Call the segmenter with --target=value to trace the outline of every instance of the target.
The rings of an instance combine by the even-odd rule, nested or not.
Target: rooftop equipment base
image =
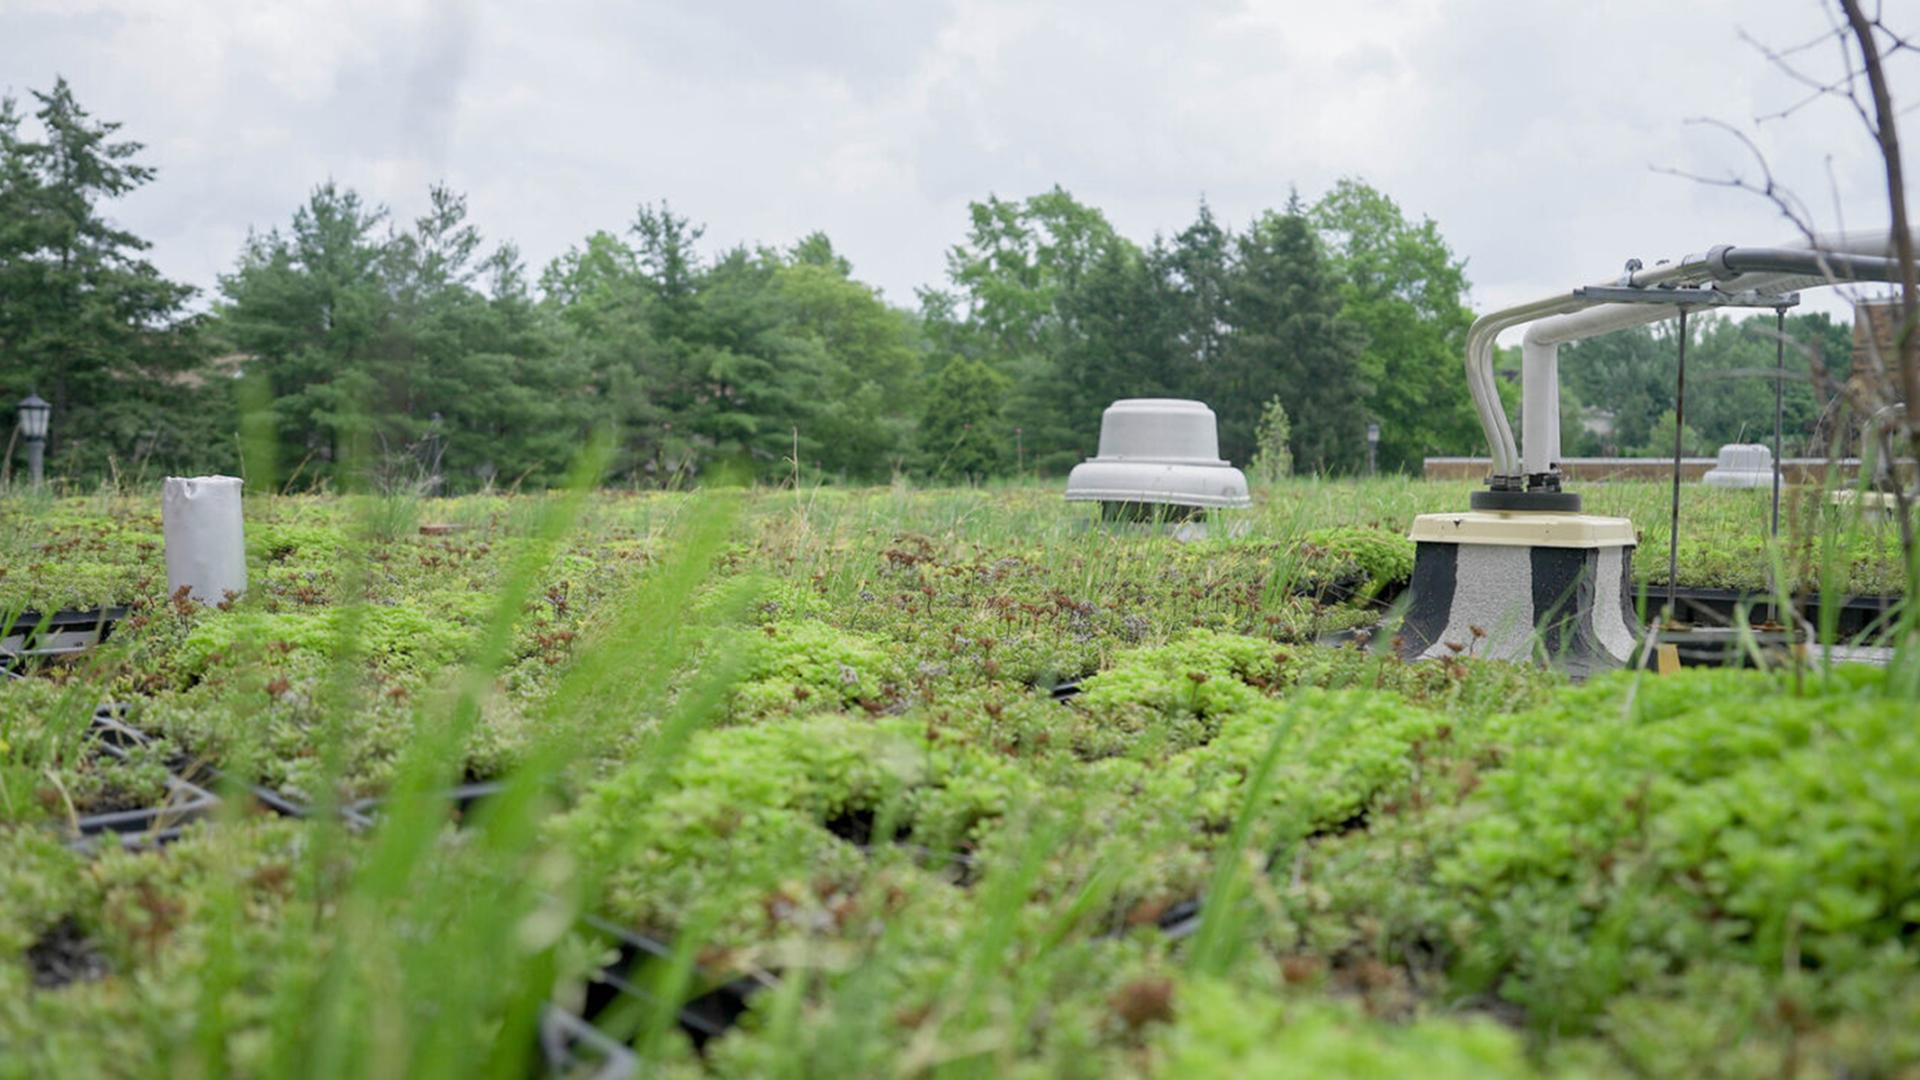
[[[1507,660],[1538,660],[1580,676],[1628,665],[1641,631],[1634,611],[1631,560],[1636,537],[1630,520],[1573,513],[1477,510],[1463,513],[1421,515],[1409,534],[1417,544],[1410,605],[1398,639],[1398,655],[1409,660],[1458,655]]]
[[[1194,542],[1214,537],[1235,538],[1247,535],[1251,530],[1251,523],[1243,512],[1156,503],[1103,501],[1099,503],[1101,511],[1098,526],[1101,530],[1112,533],[1166,536],[1180,542]]]
[[[1551,489],[1533,489],[1524,491],[1502,490],[1474,491],[1470,497],[1470,506],[1477,511],[1500,512],[1548,512],[1568,514],[1578,514],[1582,507],[1581,496],[1577,493]]]

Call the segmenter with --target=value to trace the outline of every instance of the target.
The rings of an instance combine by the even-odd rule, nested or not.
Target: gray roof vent
[[[1251,505],[1246,476],[1219,456],[1216,417],[1203,402],[1174,399],[1124,399],[1111,404],[1103,414],[1098,455],[1075,467],[1069,477],[1066,496],[1069,501],[1098,501],[1111,513],[1125,507],[1168,506],[1202,509],[1243,508]]]
[[[1752,488],[1771,487],[1773,482],[1773,461],[1770,449],[1762,444],[1726,444],[1718,450],[1716,465],[1702,476],[1702,482],[1708,486],[1730,488]]]

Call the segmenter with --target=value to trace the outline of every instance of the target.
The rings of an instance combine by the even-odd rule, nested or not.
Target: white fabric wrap
[[[169,596],[187,586],[191,598],[205,604],[218,604],[231,592],[236,596],[245,591],[247,580],[242,507],[242,479],[223,476],[184,478],[170,477],[165,480],[162,495],[163,528]]]

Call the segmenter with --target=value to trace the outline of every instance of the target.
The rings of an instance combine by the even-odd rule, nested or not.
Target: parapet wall
[[[1672,458],[1568,458],[1558,463],[1564,477],[1573,481],[1640,480],[1669,479],[1673,474]],[[1823,484],[1831,473],[1835,478],[1850,481],[1857,475],[1860,459],[1789,458],[1782,461],[1782,481],[1787,484]],[[1424,477],[1431,480],[1482,480],[1492,471],[1490,459],[1483,457],[1429,457],[1424,459]],[[1682,480],[1697,481],[1717,463],[1713,457],[1688,457],[1681,460]]]

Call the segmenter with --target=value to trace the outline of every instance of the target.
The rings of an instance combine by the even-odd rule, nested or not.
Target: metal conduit
[[[1533,322],[1523,346],[1523,380],[1539,384],[1522,396],[1537,401],[1557,383],[1556,345],[1622,328],[1673,318],[1676,314],[1657,305],[1610,303],[1565,293],[1489,313],[1475,320],[1469,332],[1465,363],[1470,393],[1488,443],[1494,476],[1514,480],[1546,470],[1558,456],[1557,414],[1528,422],[1531,451],[1523,458],[1510,421],[1499,397],[1493,367],[1494,341],[1503,330]],[[1662,288],[1703,287],[1784,294],[1799,289],[1838,285],[1856,281],[1889,281],[1897,278],[1897,265],[1885,255],[1891,247],[1888,233],[1881,231],[1830,235],[1773,247],[1723,245],[1644,269],[1635,261],[1624,274],[1602,285],[1647,290],[1649,300],[1660,298]]]

